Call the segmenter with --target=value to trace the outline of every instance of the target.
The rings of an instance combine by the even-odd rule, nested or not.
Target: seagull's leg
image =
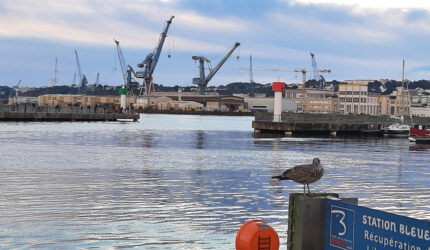
[[[308,194],[311,195],[309,185],[308,183],[306,184],[308,189]]]
[[[304,196],[306,196],[306,192],[305,185],[304,183]]]

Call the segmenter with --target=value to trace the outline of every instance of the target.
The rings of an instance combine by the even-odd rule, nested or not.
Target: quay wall
[[[387,126],[394,123],[398,123],[401,121],[397,118],[394,118],[390,116],[381,116],[361,115],[339,114],[323,114],[301,113],[282,113],[281,118],[281,123],[309,123],[332,124],[375,124],[380,124],[384,126]],[[415,124],[430,125],[430,117],[413,117],[412,123],[410,117],[405,117],[405,124]],[[273,122],[273,113],[255,113],[255,121]]]
[[[177,110],[167,110],[147,109],[138,109],[137,112],[142,113],[164,114],[174,114],[195,115],[211,115],[232,116],[252,116],[255,114],[251,112],[243,112],[223,111],[203,111],[199,110],[195,111]]]
[[[58,113],[36,112],[32,113],[12,112],[0,112],[0,121],[115,121],[119,119],[132,119],[137,121],[139,118],[139,114],[119,114],[112,113],[108,114],[88,113]]]
[[[273,122],[273,113],[255,113],[255,120],[251,123],[255,133],[285,133],[285,135],[295,134],[354,134],[377,135],[382,135],[382,131],[381,128],[400,121],[398,119],[388,116],[353,115],[333,114],[320,114],[298,113],[282,113],[281,122]],[[424,117],[417,117],[413,119],[416,124],[430,125],[430,118]],[[410,123],[409,117],[405,122]]]
[[[117,112],[109,110],[102,112],[91,109],[80,109],[66,108],[58,109],[34,106],[35,107],[29,106],[30,107],[22,106],[2,106],[0,109],[0,121],[116,121],[119,119],[125,119],[137,121],[139,118],[139,114],[127,112]]]

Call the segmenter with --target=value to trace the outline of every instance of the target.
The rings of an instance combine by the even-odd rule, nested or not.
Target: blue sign
[[[397,249],[404,250],[430,250],[430,222],[384,212],[335,200],[328,199],[326,205],[325,228],[325,249],[348,250],[356,249],[357,250]]]

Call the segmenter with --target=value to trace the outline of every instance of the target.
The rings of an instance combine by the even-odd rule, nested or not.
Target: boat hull
[[[430,131],[423,129],[415,128],[411,128],[409,132],[409,141],[414,142],[418,144],[430,144]]]
[[[393,130],[385,129],[383,130],[383,134],[384,136],[397,137],[408,137],[409,133],[409,129],[405,130]]]

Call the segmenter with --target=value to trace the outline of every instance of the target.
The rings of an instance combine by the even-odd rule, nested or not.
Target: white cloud
[[[393,40],[397,39],[396,34],[388,30],[379,23],[373,23],[369,24],[365,23],[359,23],[327,22],[316,17],[308,16],[305,17],[296,15],[295,16],[285,15],[281,13],[276,13],[271,15],[275,22],[288,24],[289,29],[291,29],[300,34],[306,35],[307,37],[314,36],[320,40],[333,41],[333,40],[342,41],[366,41],[366,43],[380,43],[385,42],[388,40]]]
[[[430,2],[421,0],[410,0],[406,1],[394,0],[390,1],[382,0],[293,0],[288,2],[292,4],[303,4],[307,5],[311,4],[316,5],[327,5],[350,6],[354,6],[369,9],[380,9],[384,10],[389,9],[430,9]]]
[[[224,46],[209,42],[203,36],[199,39],[194,39],[204,32],[232,32],[246,29],[237,19],[221,19],[208,17],[192,12],[179,9],[175,10],[165,4],[169,2],[163,1],[158,6],[156,1],[138,1],[134,0],[121,2],[107,0],[102,2],[98,1],[79,0],[75,1],[58,1],[4,0],[5,9],[0,17],[0,37],[31,37],[71,43],[83,43],[109,46],[113,46],[113,37],[129,47],[134,48],[152,49],[158,40],[164,24],[165,20],[169,18],[171,13],[176,16],[171,26],[176,30],[194,30],[195,34],[191,37],[183,37],[175,33],[175,49],[186,51],[204,51],[221,52],[225,50]],[[169,13],[164,15],[159,13]]]

